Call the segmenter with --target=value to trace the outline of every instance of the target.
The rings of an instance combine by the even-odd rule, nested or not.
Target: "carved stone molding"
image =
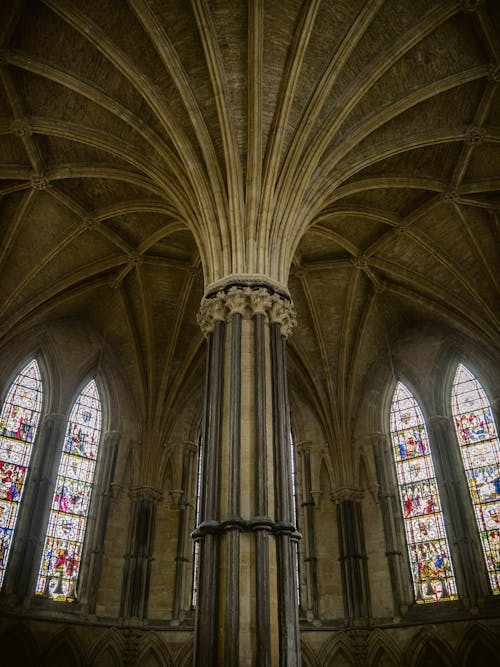
[[[355,268],[360,269],[365,269],[368,265],[368,261],[366,257],[362,255],[358,255],[358,256],[352,259],[351,262]]]
[[[361,489],[349,487],[341,487],[330,493],[330,500],[336,504],[338,504],[346,501],[361,502],[364,496],[364,493]]]
[[[96,229],[99,225],[99,221],[91,215],[86,215],[82,220],[82,222],[85,228],[89,230]]]
[[[488,78],[489,81],[493,83],[499,83],[500,81],[500,67],[498,63],[491,63],[489,67]]]
[[[176,510],[180,509],[180,502],[184,492],[182,489],[173,489],[169,491],[170,500],[169,505],[169,509]]]
[[[443,193],[442,197],[444,201],[453,203],[458,201],[460,196],[460,193],[458,189],[452,186],[449,186]]]
[[[475,145],[479,144],[483,141],[484,137],[484,130],[480,127],[471,125],[467,128],[465,136],[465,142],[471,145]]]
[[[19,118],[12,121],[10,128],[12,133],[18,136],[23,137],[27,137],[31,136],[32,132],[31,126],[29,124],[24,118]]]
[[[40,177],[32,177],[30,180],[30,184],[33,189],[43,191],[41,190],[45,190],[50,187],[50,181],[47,179]]]
[[[67,415],[60,413],[47,413],[44,419],[44,423],[48,425],[60,425],[65,426],[67,419]]]
[[[408,233],[409,229],[408,225],[400,224],[399,224],[394,227],[393,228],[394,233],[397,235],[402,235]]]
[[[460,0],[460,8],[462,12],[467,13],[473,13],[477,11],[480,7],[483,4],[484,0]]]
[[[296,323],[295,310],[291,300],[273,291],[271,287],[257,287],[233,285],[224,290],[203,298],[198,314],[198,322],[205,336],[213,330],[216,321],[227,321],[235,314],[239,314],[245,319],[250,319],[256,315],[260,314],[264,315],[269,323],[277,323],[281,325],[282,332],[287,338],[291,333]]]
[[[141,263],[142,263],[143,259],[142,255],[134,251],[133,251],[128,254],[128,261],[130,266],[135,266]]]
[[[438,426],[449,427],[453,426],[453,422],[451,418],[445,415],[433,415],[427,418],[427,422],[430,427]]]
[[[156,489],[152,487],[146,486],[140,486],[129,489],[129,496],[132,500],[137,501],[146,500],[155,502],[159,501],[162,497],[162,493]]]
[[[205,297],[209,298],[220,292],[227,292],[229,288],[234,286],[239,287],[249,287],[255,290],[263,287],[272,293],[276,293],[282,296],[286,299],[290,299],[289,293],[286,287],[281,283],[262,274],[230,274],[224,278],[211,284],[206,288]]]

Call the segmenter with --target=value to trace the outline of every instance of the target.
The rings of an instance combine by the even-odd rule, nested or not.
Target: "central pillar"
[[[272,667],[300,667],[295,541],[300,538],[294,526],[289,432],[290,428],[286,378],[286,340],[295,321],[293,306],[287,292],[273,285],[242,278],[208,291],[201,304],[199,321],[208,343],[204,417],[202,433],[202,478],[200,523],[193,535],[200,544],[200,561],[198,603],[196,618],[194,664],[198,667],[217,667],[221,665]]]

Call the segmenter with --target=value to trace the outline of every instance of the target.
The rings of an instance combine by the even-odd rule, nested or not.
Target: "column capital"
[[[390,439],[388,434],[381,432],[367,432],[361,434],[354,439],[355,444],[361,444],[368,443],[375,447],[382,447],[389,443]]]
[[[301,440],[303,441],[298,441],[300,442],[295,441],[295,447],[297,452],[302,454],[303,453],[309,453],[314,446],[312,440]]]
[[[195,455],[198,451],[199,446],[197,441],[182,439],[178,440],[167,441],[163,443],[163,447],[172,450],[170,451],[178,450],[182,452],[188,452]]]
[[[155,502],[159,501],[162,497],[162,493],[158,490],[152,487],[146,486],[138,486],[130,489],[129,492],[129,496],[132,500],[137,501],[145,500]]]
[[[57,426],[58,425],[60,426],[65,424],[68,418],[66,414],[59,413],[53,412],[55,413],[49,413],[45,415],[44,420],[44,424]]]
[[[121,436],[121,432],[116,430],[109,430],[105,432],[104,437],[104,442],[109,445],[110,444],[117,444]]]
[[[433,415],[427,418],[427,422],[428,426],[432,429],[437,428],[448,428],[453,427],[453,421],[452,417],[447,416],[437,414],[439,415]]]
[[[346,501],[361,502],[364,496],[364,492],[360,489],[351,487],[339,487],[330,493],[330,500],[336,504],[339,504]]]
[[[235,314],[239,314],[245,319],[250,319],[256,315],[264,315],[269,323],[280,323],[284,337],[289,337],[296,322],[294,305],[287,292],[277,291],[274,285],[256,282],[251,279],[246,284],[242,279],[233,284],[228,283],[225,288],[214,292],[212,288],[208,290],[202,300],[198,314],[198,322],[205,336],[213,330],[216,321],[226,322]]]

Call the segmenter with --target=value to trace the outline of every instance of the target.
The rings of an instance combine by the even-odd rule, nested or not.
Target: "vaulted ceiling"
[[[120,362],[121,372],[146,423],[161,424],[204,347],[195,316],[206,285],[233,272],[262,273],[289,285],[300,322],[291,343],[295,384],[308,382],[329,437],[347,437],[363,382],[387,337],[394,338],[412,323],[436,322],[492,348],[498,344],[498,261],[500,158],[500,3],[469,0],[252,0],[84,0],[7,1],[0,7],[0,276],[0,344],[3,348],[28,328],[65,317],[88,322],[104,339]]]

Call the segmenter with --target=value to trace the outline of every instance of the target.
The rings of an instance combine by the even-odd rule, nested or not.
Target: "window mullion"
[[[7,589],[14,589],[20,601],[32,594],[37,571],[35,566],[41,552],[50,509],[50,501],[54,486],[57,473],[58,453],[63,436],[66,420],[65,415],[56,413],[46,414],[43,420],[40,435],[38,439],[32,467],[33,474],[30,478],[26,500],[21,512],[18,530],[19,531],[16,552],[14,556],[13,579],[7,582]]]
[[[475,605],[487,592],[484,583],[485,578],[479,575],[483,570],[479,545],[475,537],[476,533],[474,517],[467,496],[462,466],[454,440],[453,424],[447,416],[435,415],[428,420],[429,431],[431,436],[434,459],[444,513],[448,519],[447,528],[460,595],[465,604]]]

